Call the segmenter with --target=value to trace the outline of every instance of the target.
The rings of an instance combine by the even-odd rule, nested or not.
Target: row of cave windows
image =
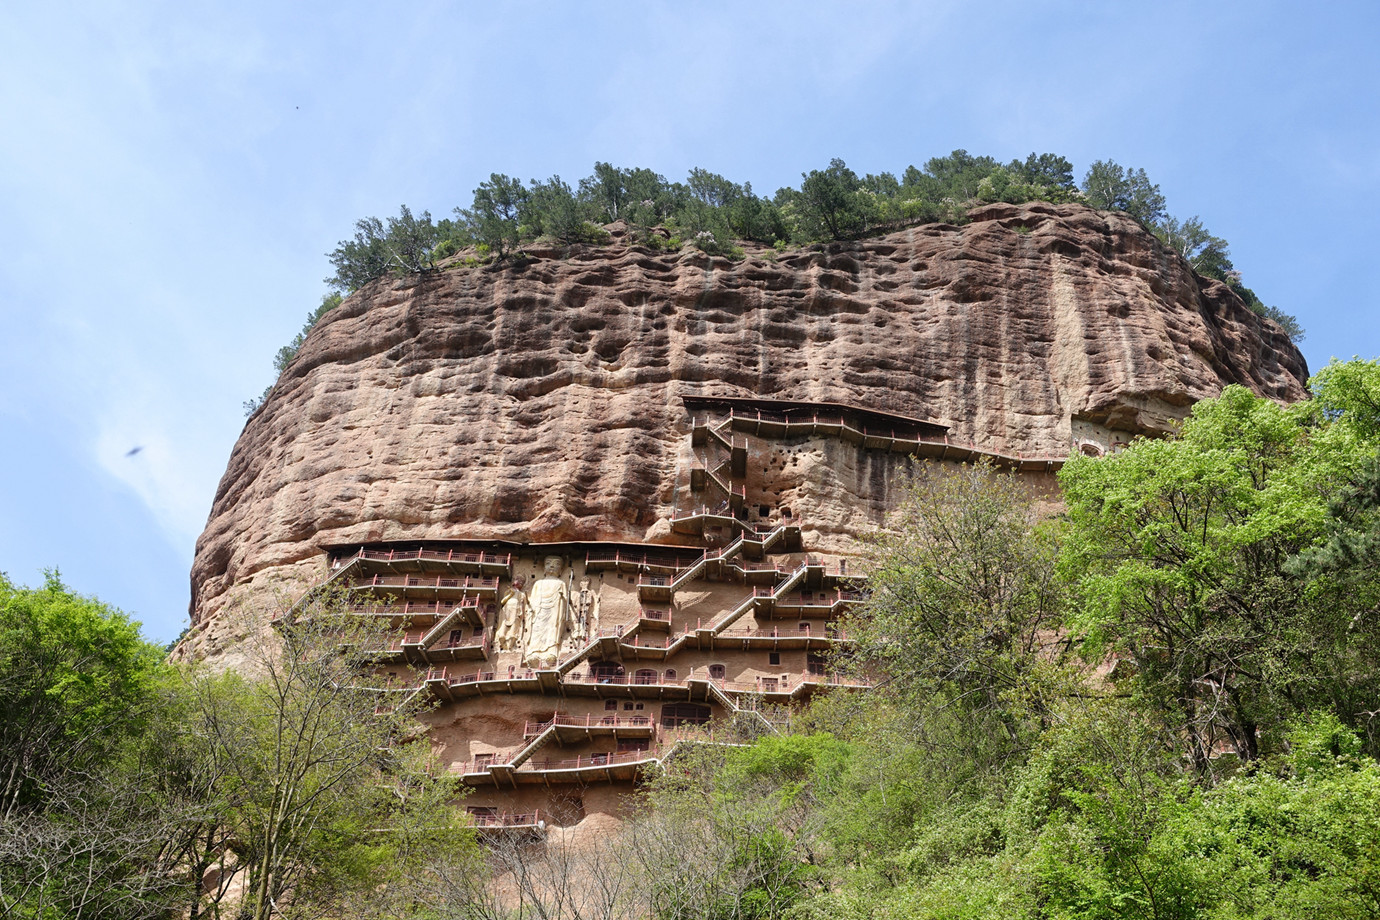
[[[672,702],[663,705],[661,711],[661,725],[665,728],[673,728],[685,725],[703,725],[709,723],[712,711],[708,705],[690,702]],[[620,741],[618,750],[647,750],[647,740],[634,740],[632,741]],[[624,702],[621,707],[627,711],[635,711],[644,709],[644,703]],[[620,708],[618,700],[606,700],[605,711],[616,711]]]
[[[673,728],[682,725],[705,725],[710,719],[710,709],[707,705],[687,702],[663,704],[661,715],[662,727]],[[621,707],[625,711],[643,711],[644,703],[624,702]],[[615,700],[606,700],[605,711],[614,712],[619,710],[619,702]],[[645,741],[620,742],[619,752],[625,750],[624,744],[641,744],[644,746],[630,749],[646,750]]]
[[[622,665],[613,661],[597,661],[590,664],[590,675],[595,680],[612,680],[623,676],[626,672]],[[807,653],[807,672],[813,674],[823,674],[828,664],[824,655],[816,653]],[[656,669],[644,668],[634,672],[633,682],[650,684],[659,682]],[[726,680],[726,665],[717,663],[708,665],[708,675],[711,680]],[[672,668],[665,670],[661,679],[666,682],[676,681],[679,673]],[[780,652],[769,652],[768,657],[768,665],[777,666],[781,664]]]
[[[462,627],[450,631],[448,639],[448,646],[453,647],[459,644],[464,637],[465,631]],[[801,635],[808,636],[811,632],[811,623],[802,620],[798,627],[798,631]],[[485,630],[483,625],[473,627],[473,638],[482,639]],[[815,600],[815,595],[810,592],[801,592],[801,598],[806,601]],[[832,596],[823,592],[818,595],[819,600],[827,600]],[[777,653],[771,653],[778,658]]]

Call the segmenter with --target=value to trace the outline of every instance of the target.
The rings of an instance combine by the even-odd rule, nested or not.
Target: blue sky
[[[1380,283],[1372,266],[1380,204],[1380,4],[1188,3],[677,3],[224,3],[220,2],[5,3],[0,9],[0,393],[0,571],[32,585],[55,565],[69,584],[127,610],[164,642],[185,625],[191,555],[244,415],[240,405],[270,383],[272,357],[324,294],[328,253],[361,216],[395,214],[400,203],[444,217],[492,172],[578,180],[597,159],[652,168],[676,180],[698,165],[769,193],[839,156],[860,172],[899,171],[957,148],[1008,159],[1046,150],[1069,157],[1079,175],[1099,157],[1146,169],[1177,217],[1201,216],[1263,299],[1297,315],[1309,332],[1302,348],[1314,370],[1333,356],[1380,355]]]

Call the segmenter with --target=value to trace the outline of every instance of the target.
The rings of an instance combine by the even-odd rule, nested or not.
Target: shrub
[[[723,256],[735,260],[742,260],[745,256],[744,251],[735,245],[731,241],[718,239],[711,230],[701,230],[690,240],[695,247],[708,254]]]

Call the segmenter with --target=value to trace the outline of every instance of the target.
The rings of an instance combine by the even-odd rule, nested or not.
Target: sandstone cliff
[[[1065,455],[1077,449],[1081,430],[1127,435],[1163,432],[1195,402],[1234,382],[1282,402],[1302,398],[1307,371],[1300,353],[1273,324],[1252,314],[1223,284],[1202,279],[1131,220],[1073,204],[979,207],[967,226],[927,225],[856,243],[837,243],[732,263],[688,249],[668,256],[628,245],[617,232],[611,246],[542,253],[523,266],[449,268],[425,276],[377,281],[349,298],[318,325],[261,409],[246,424],[220,484],[192,571],[192,652],[211,655],[232,640],[220,614],[234,598],[263,600],[276,584],[290,594],[319,576],[322,545],[402,539],[665,540],[688,428],[684,395],[747,396],[843,403],[942,422],[955,438],[1011,454]]]

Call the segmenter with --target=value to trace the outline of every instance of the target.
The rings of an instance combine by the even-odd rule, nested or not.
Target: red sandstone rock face
[[[622,245],[546,254],[521,267],[461,268],[367,286],[320,323],[236,444],[196,552],[192,576],[192,620],[206,629],[231,599],[268,591],[276,579],[291,591],[318,576],[323,545],[398,539],[670,540],[664,521],[683,490],[688,418],[680,397],[689,394],[836,402],[945,422],[955,438],[1004,453],[1068,455],[1085,429],[1122,435],[1163,432],[1195,402],[1234,382],[1282,402],[1303,398],[1307,372],[1302,356],[1273,324],[1254,315],[1224,285],[1194,276],[1185,263],[1125,217],[1070,204],[979,207],[967,226],[928,225],[857,243],[840,243],[732,264],[692,250],[666,256]],[[834,513],[836,536],[859,526],[856,518]]]

